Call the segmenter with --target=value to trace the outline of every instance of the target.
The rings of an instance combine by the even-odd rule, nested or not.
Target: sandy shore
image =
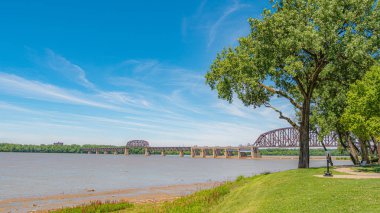
[[[208,182],[206,183],[186,184],[166,186],[162,186],[145,188],[137,188],[108,191],[103,191],[99,192],[90,190],[88,192],[75,194],[62,194],[36,197],[18,198],[0,200],[0,212],[46,212],[48,210],[79,205],[93,201],[99,200],[103,202],[106,201],[118,201],[122,200],[134,203],[159,202],[170,200],[201,190],[215,187],[221,184],[221,182]]]

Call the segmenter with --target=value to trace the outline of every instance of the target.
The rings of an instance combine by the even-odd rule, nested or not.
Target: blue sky
[[[150,141],[151,145],[235,145],[252,143],[261,132],[289,125],[283,121],[279,120],[277,115],[268,109],[256,109],[244,107],[237,99],[232,105],[217,98],[217,91],[212,91],[205,83],[204,76],[217,53],[224,47],[236,45],[238,37],[248,34],[250,28],[246,20],[250,17],[259,17],[263,8],[270,8],[269,1],[222,1],[218,0],[164,1],[48,1],[4,0],[0,7],[0,107],[0,141],[17,143],[38,144],[59,141],[69,144],[104,144],[123,145],[130,139],[144,139]],[[282,109],[288,105],[277,100]]]

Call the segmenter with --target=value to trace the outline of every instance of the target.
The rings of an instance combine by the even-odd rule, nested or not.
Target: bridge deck
[[[235,152],[235,157],[240,158],[247,155],[249,152],[251,158],[255,158],[260,157],[259,150],[258,152],[258,147],[252,146],[243,146],[235,147],[231,146],[223,147],[218,146],[212,147],[205,146],[201,147],[195,146],[193,147],[138,147],[140,148],[144,148],[146,156],[149,156],[151,152],[157,151],[161,152],[161,156],[165,156],[165,152],[170,151],[179,152],[179,156],[183,157],[185,151],[190,151],[190,155],[192,158],[199,157],[204,158],[208,157],[219,158],[221,157],[226,158],[233,158]],[[99,154],[100,153],[109,154],[107,153],[112,153],[116,154],[124,152],[125,155],[129,155],[129,149],[137,147],[131,147],[125,146],[127,147],[109,147],[87,148],[81,148],[82,152],[93,153]]]

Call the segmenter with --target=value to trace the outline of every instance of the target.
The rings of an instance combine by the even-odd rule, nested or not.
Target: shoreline
[[[122,189],[107,191],[89,191],[85,193],[67,194],[61,194],[42,196],[14,198],[0,200],[0,212],[48,212],[49,210],[58,209],[64,207],[71,207],[89,203],[92,201],[125,201],[133,203],[151,203],[162,202],[172,200],[201,190],[213,188],[222,184],[224,182],[204,182],[206,183],[183,184],[175,185],[159,186],[143,188],[136,188]]]

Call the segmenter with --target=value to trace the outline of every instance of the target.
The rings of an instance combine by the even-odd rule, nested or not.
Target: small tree
[[[225,99],[232,103],[234,94],[247,106],[259,107],[264,106],[272,109],[279,114],[279,118],[285,120],[300,132],[300,143],[299,168],[309,168],[309,146],[310,116],[312,103],[315,97],[314,91],[322,85],[329,81],[340,81],[339,77],[345,75],[360,76],[360,72],[373,64],[374,58],[379,57],[380,35],[380,22],[379,7],[376,0],[352,0],[348,1],[336,0],[282,0],[273,2],[274,12],[265,9],[262,19],[250,19],[251,32],[248,36],[239,39],[239,45],[234,48],[226,48],[218,55],[206,76],[206,80],[210,87],[217,90],[220,98]],[[284,115],[284,113],[271,104],[270,100],[276,96],[286,99],[293,105],[299,120],[292,119]]]
[[[368,71],[362,80],[358,80],[356,83],[351,86],[349,91],[347,95],[347,107],[342,117],[342,122],[357,136],[361,139],[361,143],[367,140],[371,140],[375,143],[380,140],[380,66],[377,66]],[[378,144],[378,148],[379,164],[380,162],[380,147]]]

